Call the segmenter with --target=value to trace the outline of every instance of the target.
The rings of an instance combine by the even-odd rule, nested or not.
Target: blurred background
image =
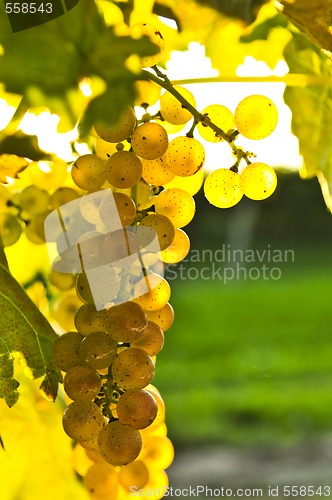
[[[331,219],[323,201],[319,185],[315,179],[302,181],[296,173],[278,174],[279,186],[275,195],[268,200],[259,203],[245,200],[230,210],[219,210],[209,205],[202,194],[197,194],[197,215],[187,228],[192,244],[190,253],[175,279],[174,267],[168,274],[172,279],[172,302],[177,320],[166,334],[166,344],[158,360],[158,367],[155,382],[166,402],[169,434],[175,445],[176,459],[169,471],[172,486],[204,484],[233,487],[262,487],[273,484],[327,484],[330,477],[332,450],[332,418],[331,259],[332,240]],[[237,263],[225,250],[224,262],[220,252],[215,253],[217,261],[205,249],[218,250],[224,248],[232,250],[257,250],[255,262],[241,262],[241,252]],[[226,282],[213,274],[213,269],[235,268],[234,278]],[[269,270],[264,280],[263,272],[250,272],[251,268],[261,268],[264,263],[268,269],[278,268],[280,272],[273,272],[280,279],[271,279]],[[284,262],[269,262],[268,250],[279,250]],[[236,269],[237,264],[247,269],[247,277],[243,270],[238,280]],[[204,266],[211,270],[203,272],[203,277],[210,276],[209,280],[197,277]]]

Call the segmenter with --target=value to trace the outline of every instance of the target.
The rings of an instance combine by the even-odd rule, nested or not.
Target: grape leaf
[[[57,336],[48,322],[15,279],[11,275],[8,269],[7,261],[2,247],[0,245],[0,314],[2,319],[0,334],[0,397],[4,398],[8,406],[12,406],[17,402],[18,396],[17,388],[19,384],[13,377],[14,373],[14,356],[17,353],[22,355],[34,379],[45,376],[40,388],[47,399],[54,400],[56,398],[60,374],[55,365],[52,354],[52,345]]]
[[[332,63],[311,41],[301,34],[294,33],[292,41],[285,48],[284,55],[291,73],[321,76],[322,80],[326,79],[326,85],[309,85],[302,87],[287,87],[284,94],[285,101],[292,110],[292,128],[299,141],[300,152],[303,157],[304,163],[300,173],[303,178],[309,178],[317,175],[327,207],[332,211],[332,123],[331,119],[332,111],[332,89],[330,85],[332,73]]]
[[[2,154],[0,157],[0,182],[5,184],[7,181],[6,177],[16,178],[18,173],[25,169],[29,165],[28,161],[23,158],[21,158],[14,154]]]
[[[113,98],[112,92],[100,96],[107,111],[100,119],[108,125],[112,125],[128,101],[129,96],[132,102],[135,96],[133,85],[137,77],[126,65],[126,61],[131,54],[147,55],[156,53],[157,49],[146,36],[136,40],[126,36],[117,36],[112,27],[107,27],[93,0],[80,0],[76,7],[64,15],[45,24],[12,34],[2,2],[0,6],[0,81],[4,82],[7,92],[23,95],[31,106],[46,106],[61,117],[65,116],[74,126],[86,109],[74,105],[83,97],[78,85],[82,79],[96,77],[100,78],[109,90],[117,88]],[[95,95],[83,101],[90,109],[88,122],[90,126],[98,117],[91,108]]]
[[[16,155],[22,158],[28,158],[35,161],[51,159],[51,156],[39,148],[37,136],[33,135],[27,135],[20,131],[19,131],[11,135],[6,136],[0,143],[0,155],[7,154]]]

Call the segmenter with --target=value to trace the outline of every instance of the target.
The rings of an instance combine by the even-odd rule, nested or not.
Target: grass
[[[332,372],[331,267],[319,261],[313,270],[303,260],[296,269],[286,267],[281,280],[232,282],[226,286],[217,281],[174,281],[172,303],[176,312],[176,323],[166,334],[166,345],[158,358],[155,382],[166,402],[169,434],[178,445],[191,445],[215,443],[250,444],[273,444],[290,442],[332,430]]]

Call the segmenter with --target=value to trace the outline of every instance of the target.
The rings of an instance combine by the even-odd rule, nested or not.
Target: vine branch
[[[147,77],[172,94],[182,105],[186,109],[193,115],[194,120],[194,124],[201,123],[211,128],[215,133],[218,136],[225,140],[231,148],[234,156],[238,159],[244,159],[248,165],[251,163],[249,159],[251,153],[243,151],[243,150],[235,145],[234,141],[238,134],[233,133],[228,134],[212,122],[206,115],[201,113],[180,94],[175,88],[167,76],[160,71],[158,67],[154,66],[151,68],[155,71],[156,75],[146,70],[142,70]],[[192,135],[193,128],[188,133]]]

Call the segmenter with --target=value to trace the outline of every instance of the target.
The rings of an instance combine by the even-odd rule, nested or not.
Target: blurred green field
[[[234,281],[226,286],[217,281],[192,281],[180,280],[172,282],[172,303],[176,312],[176,322],[166,334],[166,346],[158,357],[155,383],[166,400],[168,432],[177,445],[192,445],[225,443],[247,445],[274,445],[294,442],[319,434],[332,431],[332,323],[331,270],[330,257],[317,252],[301,254],[295,264],[284,265],[282,278],[277,281]]]

